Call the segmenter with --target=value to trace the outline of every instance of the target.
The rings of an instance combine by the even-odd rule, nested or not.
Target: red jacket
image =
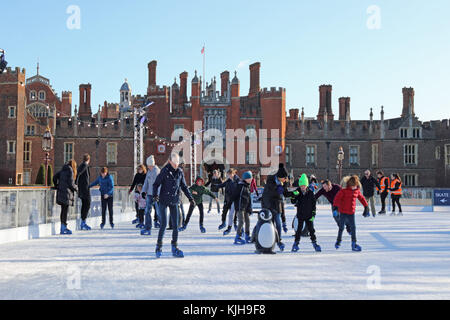
[[[356,207],[356,199],[358,199],[365,208],[369,205],[361,193],[359,188],[353,190],[349,187],[338,192],[334,200],[333,205],[334,206],[338,207],[338,211],[341,213],[352,215],[355,213]]]

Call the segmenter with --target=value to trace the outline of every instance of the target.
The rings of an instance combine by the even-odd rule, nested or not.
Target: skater
[[[366,170],[364,174],[364,175],[360,181],[362,186],[363,192],[363,194],[366,200],[370,205],[372,216],[375,217],[376,215],[375,200],[374,196],[375,190],[375,188],[380,189],[380,185],[376,179],[372,176],[370,170]]]
[[[146,200],[143,196],[142,189],[143,188],[142,184],[138,184],[136,187],[135,198],[135,202],[137,203],[138,213],[138,223],[135,228],[138,228],[143,229],[144,227],[144,218],[146,206]]]
[[[200,229],[201,233],[207,233],[203,225],[204,215],[203,196],[208,195],[218,203],[219,201],[215,194],[208,190],[204,185],[204,181],[202,177],[197,177],[194,185],[192,185],[189,189],[193,197],[195,204],[191,204],[188,211],[186,218],[183,225],[178,231],[185,231],[192,215],[193,211],[197,205],[200,216],[199,221]]]
[[[53,183],[57,192],[56,199],[56,203],[61,206],[60,222],[61,220],[60,233],[62,235],[69,235],[73,232],[67,228],[67,218],[69,206],[74,206],[74,192],[78,191],[78,188],[74,181],[74,178],[77,174],[77,166],[76,161],[72,159],[65,164],[61,170],[53,176]]]
[[[277,173],[273,175],[269,175],[266,183],[264,187],[262,198],[262,208],[270,210],[272,213],[273,217],[279,237],[278,247],[282,252],[286,246],[282,243],[281,234],[281,230],[282,226],[281,217],[283,201],[283,196],[287,191],[284,185],[288,179],[288,174],[283,164],[280,164]]]
[[[227,215],[228,213],[228,228],[224,231],[223,236],[228,235],[231,231],[233,224],[233,220],[235,212],[235,208],[232,199],[235,189],[240,180],[237,174],[235,169],[231,168],[227,172],[228,178],[225,182],[218,186],[219,189],[225,189],[224,194],[224,202],[222,214],[221,219],[222,222],[218,229],[220,230],[225,228]],[[237,226],[235,222],[235,230],[237,230]]]
[[[382,172],[381,170],[377,172],[378,182],[380,187],[377,186],[377,193],[380,194],[381,201],[382,207],[380,212],[377,213],[380,215],[385,215],[386,213],[386,198],[388,197],[389,193],[390,182],[388,177],[385,177],[383,171]]]
[[[77,170],[77,174],[76,183],[78,187],[78,196],[81,200],[82,204],[81,209],[81,219],[80,230],[91,230],[91,227],[86,224],[86,220],[90,209],[91,202],[91,198],[89,186],[90,182],[90,166],[89,168],[90,160],[90,154],[83,154],[83,161],[80,165]]]
[[[402,195],[402,182],[399,175],[395,173],[394,172],[391,176],[391,185],[390,189],[392,202],[393,209],[391,215],[391,216],[395,216],[396,206],[397,203],[399,210],[398,216],[403,216],[402,210],[400,202],[400,199]]]
[[[243,174],[242,179],[238,184],[234,191],[232,200],[234,203],[235,211],[238,218],[238,225],[234,242],[234,244],[239,245],[247,243],[251,243],[250,228],[250,221],[249,217],[252,213],[251,200],[252,202],[251,196],[250,187],[252,180],[252,175],[251,171],[248,171]],[[245,239],[241,238],[244,225],[245,223]]]
[[[109,220],[111,229],[114,229],[113,216],[113,205],[114,185],[114,181],[112,176],[108,172],[108,167],[102,167],[100,175],[94,182],[90,184],[89,188],[99,185],[100,189],[101,198],[102,214],[102,221],[99,228],[103,229],[105,225],[106,215],[106,210],[108,207],[109,216]]]
[[[356,200],[357,198],[364,207],[364,211],[363,216],[367,216],[370,215],[368,204],[360,191],[360,184],[358,176],[354,175],[354,176],[344,178],[344,183],[346,183],[346,188],[339,191],[334,200],[333,207],[338,210],[340,214],[338,237],[335,246],[336,250],[340,248],[342,240],[342,235],[345,225],[349,226],[351,231],[352,251],[361,251],[361,247],[357,245],[355,220]]]
[[[136,169],[136,173],[133,179],[132,185],[130,187],[128,194],[131,194],[134,190],[136,193],[136,187],[138,184],[142,184],[142,186],[145,182],[146,175],[147,171],[145,166],[143,165],[139,165]],[[136,215],[136,219],[132,221],[132,225],[138,223],[138,208],[136,203],[135,207]]]
[[[156,166],[155,160],[153,155],[151,155],[147,158],[146,162],[148,170],[146,175],[144,184],[142,189],[143,197],[146,200],[144,229],[141,231],[141,235],[151,235],[152,221],[151,212],[154,207],[154,218],[155,228],[159,227],[158,220],[158,204],[153,201],[153,185],[156,179],[160,172],[159,166]]]
[[[162,168],[153,185],[153,200],[159,203],[159,218],[161,224],[160,226],[155,253],[157,258],[160,258],[162,253],[163,238],[167,224],[167,209],[169,208],[173,227],[172,238],[172,256],[182,258],[184,255],[177,245],[178,237],[178,216],[179,192],[180,188],[189,200],[192,206],[196,204],[186,184],[183,171],[178,167],[180,162],[178,154],[173,153],[170,157],[167,165]],[[159,196],[158,194],[158,190],[160,187]]]
[[[2,49],[0,49],[0,74],[3,73],[6,68],[8,63],[6,62],[5,57],[5,51]]]
[[[315,175],[312,174],[309,179],[309,183],[308,187],[314,194],[318,189],[318,181]]]
[[[219,194],[219,190],[218,185],[222,184],[223,181],[221,180],[219,170],[214,170],[212,176],[209,181],[205,184],[205,187],[211,186],[210,190],[215,196],[218,200]],[[212,203],[213,199],[211,196],[209,203],[208,213],[210,213],[212,208]],[[220,214],[220,203],[221,202],[217,201],[217,206],[218,214]]]
[[[301,235],[303,227],[305,224],[309,233],[311,241],[316,252],[321,252],[321,247],[317,244],[313,221],[314,221],[316,214],[316,200],[313,192],[310,187],[306,174],[303,174],[299,180],[300,187],[293,192],[288,192],[293,199],[297,210],[298,227],[296,231],[294,245],[293,243],[292,252],[296,252],[299,251],[299,244],[301,239]]]

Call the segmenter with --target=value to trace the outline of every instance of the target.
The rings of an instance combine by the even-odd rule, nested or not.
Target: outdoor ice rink
[[[450,299],[450,212],[420,213],[406,212],[403,217],[380,217],[363,219],[361,206],[357,211],[357,231],[358,243],[364,248],[360,254],[350,250],[350,237],[344,233],[343,245],[338,252],[334,247],[337,229],[328,206],[321,206],[315,224],[318,242],[322,247],[322,253],[315,253],[308,238],[302,239],[299,253],[291,253],[293,229],[282,235],[286,248],[285,252],[274,255],[254,255],[254,245],[233,246],[234,233],[226,238],[217,229],[219,218],[216,212],[205,216],[206,234],[200,234],[198,226],[198,215],[194,214],[187,230],[180,234],[179,246],[185,253],[185,259],[174,259],[170,253],[170,230],[166,234],[162,259],[155,260],[156,229],[150,237],[142,237],[131,223],[116,224],[116,230],[100,230],[96,225],[91,232],[75,231],[73,236],[57,236],[0,245],[0,299],[248,299]],[[290,205],[287,211],[289,226],[295,212]],[[254,214],[251,218],[252,227],[257,221]]]

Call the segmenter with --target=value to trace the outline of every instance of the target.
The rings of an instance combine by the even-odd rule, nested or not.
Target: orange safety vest
[[[393,189],[395,188],[396,183],[400,183],[399,188],[397,190],[393,191],[391,190],[391,194],[394,195],[402,195],[402,182],[401,184],[400,180],[396,179],[391,182],[391,189]]]
[[[381,192],[382,193],[386,191],[387,192],[389,192],[388,187],[389,189],[389,178],[387,177],[383,177],[382,179],[381,177],[380,183],[381,191],[377,186],[377,190]]]

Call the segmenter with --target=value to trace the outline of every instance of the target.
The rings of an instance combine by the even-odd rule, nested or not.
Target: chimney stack
[[[400,115],[404,118],[409,116],[410,113],[413,117],[415,116],[414,109],[414,97],[415,93],[413,88],[406,88],[406,87],[402,89],[403,95],[403,106],[402,115]]]
[[[148,87],[149,89],[156,86],[156,75],[157,61],[153,60],[148,65]]]
[[[78,114],[80,119],[83,118],[88,118],[90,119],[92,115],[91,106],[91,84],[81,84],[79,87],[80,96],[79,99],[79,107]]]
[[[221,73],[221,96],[227,96],[228,91],[229,87],[229,72],[227,71],[225,71]]]
[[[332,86],[330,85],[321,85],[319,88],[320,97],[319,108],[319,112],[317,116],[317,118],[319,121],[323,120],[325,112],[327,114],[328,120],[333,121],[334,117],[332,110]]]
[[[339,98],[339,120],[347,120],[347,115],[348,115],[350,119],[350,98],[348,97],[343,97]]]
[[[249,96],[254,96],[259,93],[260,89],[260,66],[261,66],[260,62],[257,62],[249,66],[250,72],[250,83]]]
[[[180,98],[180,103],[184,104],[185,103],[188,101],[187,96],[187,84],[188,74],[185,70],[184,72],[180,74],[180,95],[179,100]]]

